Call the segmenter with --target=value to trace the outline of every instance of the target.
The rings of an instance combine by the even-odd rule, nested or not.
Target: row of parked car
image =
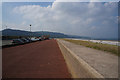
[[[35,41],[41,41],[43,39],[39,38],[35,39],[37,38],[21,38],[19,39],[13,39],[12,42],[13,44],[17,44],[28,43]]]

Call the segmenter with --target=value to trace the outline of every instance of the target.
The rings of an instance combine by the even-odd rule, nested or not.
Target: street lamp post
[[[31,38],[31,23],[30,25],[30,40]]]

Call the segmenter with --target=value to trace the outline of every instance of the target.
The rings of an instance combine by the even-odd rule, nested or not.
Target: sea
[[[78,38],[80,39],[72,38],[68,38],[66,39],[78,40],[88,41],[96,43],[109,44],[113,45],[120,46],[120,42],[116,41],[108,40],[96,40],[88,39],[90,40],[86,39],[82,39]]]

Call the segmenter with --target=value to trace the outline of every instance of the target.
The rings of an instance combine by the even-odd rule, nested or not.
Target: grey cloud
[[[73,2],[54,2],[51,8],[50,6],[46,8],[37,5],[33,5],[17,7],[12,11],[17,14],[21,14],[23,15],[23,19],[30,20],[32,21],[34,26],[33,30],[39,30],[43,29],[45,30],[54,31],[63,32],[63,33],[76,35],[83,36],[88,36],[106,38],[112,38],[116,37],[117,33],[116,31],[117,27],[117,23],[114,22],[118,19],[116,18],[117,12],[117,3],[108,3],[110,2],[104,3],[100,3],[93,2],[89,3]],[[101,36],[98,36],[99,35]]]

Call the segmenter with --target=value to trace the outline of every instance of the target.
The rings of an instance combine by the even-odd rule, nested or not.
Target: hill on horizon
[[[117,39],[112,39],[114,38],[109,39],[105,38],[93,38],[82,36],[73,35],[69,35],[62,33],[56,32],[42,31],[37,31],[33,32],[21,30],[9,29],[5,29],[1,31],[0,32],[2,35],[3,36],[30,36],[39,37],[43,35],[50,35],[50,38],[71,38],[84,39],[89,39],[102,40],[119,40]]]
[[[38,37],[44,35],[50,35],[50,38],[83,38],[81,36],[71,35],[67,35],[63,33],[55,32],[41,31],[32,32],[28,31],[19,30],[11,29],[5,29],[1,31],[0,32],[2,32],[2,36],[33,36]]]

